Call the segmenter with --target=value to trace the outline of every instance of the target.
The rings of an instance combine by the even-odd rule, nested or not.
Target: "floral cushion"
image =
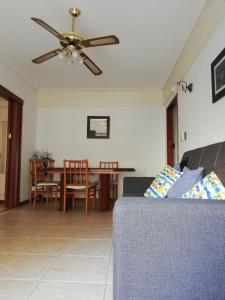
[[[166,196],[171,186],[181,177],[182,174],[183,173],[167,165],[160,173],[160,174],[156,176],[154,180],[150,186],[146,191],[144,194],[144,197],[147,198],[151,197],[152,198],[162,198]]]
[[[183,195],[182,198],[186,198],[205,199],[210,199],[225,200],[225,188],[218,177],[214,172],[211,172],[210,174],[205,177],[200,181],[194,185],[194,187]]]

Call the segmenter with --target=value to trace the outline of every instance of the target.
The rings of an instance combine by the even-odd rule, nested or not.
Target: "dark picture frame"
[[[225,96],[225,48],[224,48],[212,63],[211,66],[211,70],[212,90],[212,102],[214,103],[221,99],[221,98]]]
[[[110,117],[108,116],[88,116],[87,119],[87,138],[90,139],[109,139],[110,137]]]

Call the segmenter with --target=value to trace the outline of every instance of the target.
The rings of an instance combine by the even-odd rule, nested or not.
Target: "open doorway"
[[[178,146],[179,148],[178,139],[178,97],[177,94],[167,108],[167,163],[172,166],[179,162],[179,151]]]
[[[0,97],[0,211],[5,209],[5,178],[6,172],[7,142],[8,120],[8,101]]]
[[[22,122],[23,100],[18,97],[4,87],[0,85],[0,195],[3,209],[13,207],[17,205],[20,201],[20,184],[21,162],[21,150],[22,128]]]

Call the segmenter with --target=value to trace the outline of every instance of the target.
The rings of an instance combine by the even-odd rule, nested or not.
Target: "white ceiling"
[[[137,1],[125,0],[66,0],[32,0],[0,0],[0,59],[7,64],[35,87],[40,88],[139,88],[162,87],[165,83],[198,18],[206,0],[141,0]],[[59,46],[58,40],[52,35],[30,20],[30,17],[39,17],[60,32],[68,31],[71,27],[71,19],[67,9],[74,6],[80,8],[82,12],[78,19],[78,31],[85,38],[114,34],[120,38],[120,45],[91,48],[84,50],[103,71],[102,75],[96,77],[83,65],[66,65],[56,57],[39,65],[31,63],[32,59]]]

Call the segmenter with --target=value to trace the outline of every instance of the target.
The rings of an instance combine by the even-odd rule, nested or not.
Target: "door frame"
[[[24,101],[13,93],[1,85],[0,86],[0,97],[4,98],[8,103],[8,130],[7,135],[10,134],[8,133],[14,134],[14,132],[11,132],[10,123],[14,118],[18,119],[18,116],[15,116],[15,110],[11,109],[10,108],[10,103],[15,102],[16,102],[21,105],[22,105],[21,112],[19,116],[19,121],[20,119],[19,126],[19,135],[17,138],[17,143],[16,147],[10,147],[9,144],[9,137],[7,136],[7,153],[6,162],[5,185],[5,202],[4,200],[5,207],[12,207],[17,205],[20,201],[20,190],[21,168],[21,157],[22,135],[22,125],[23,117],[22,115],[23,111],[23,107]],[[17,156],[18,158],[18,167],[17,171],[18,173],[17,180],[17,184],[15,190],[16,191],[12,191],[12,187],[10,186],[10,182],[11,178],[10,176],[13,171],[14,167],[12,163],[12,158],[15,158]],[[16,196],[13,202],[7,197],[7,194],[13,193]]]
[[[178,92],[172,99],[170,103],[168,105],[166,109],[166,134],[167,134],[166,138],[167,144],[166,142],[167,148],[167,163],[173,166],[174,164],[174,153],[171,154],[171,148],[172,146],[174,150],[174,146],[171,144],[174,144],[174,138],[173,140],[174,135],[173,130],[173,110],[176,105],[177,107],[177,113],[178,111]],[[179,125],[178,114],[177,116],[177,157],[179,161]],[[171,137],[172,135],[172,139],[170,139]]]

